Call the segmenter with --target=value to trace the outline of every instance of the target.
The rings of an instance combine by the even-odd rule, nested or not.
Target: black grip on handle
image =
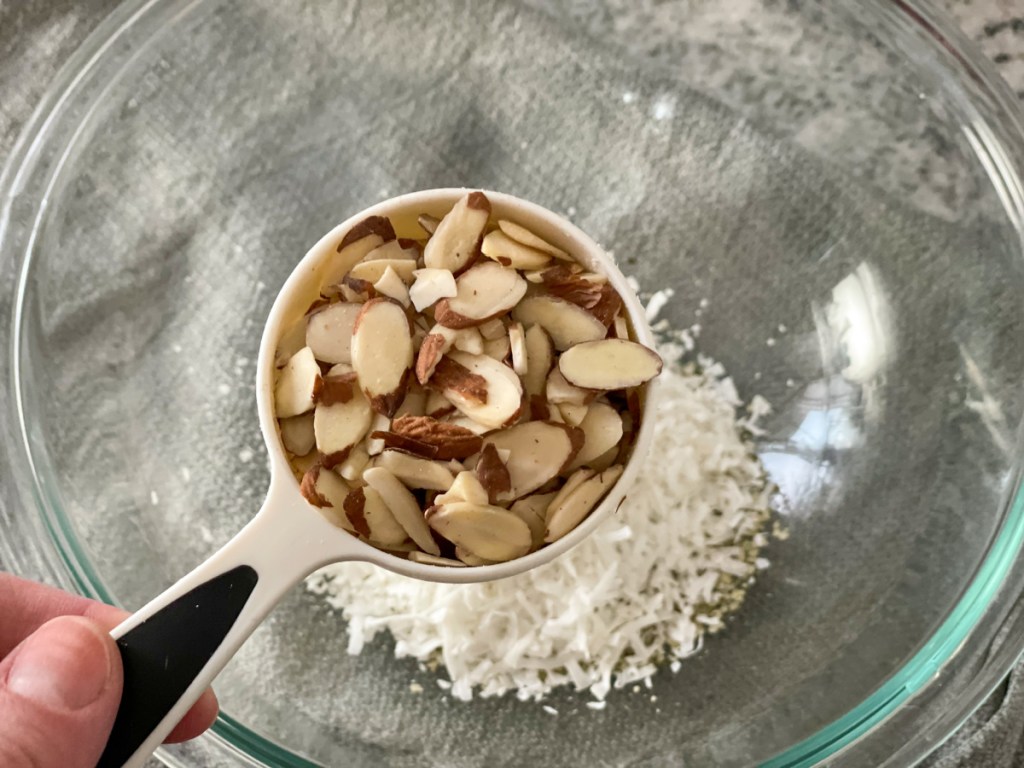
[[[120,768],[134,753],[180,698],[219,647],[239,616],[258,580],[258,574],[252,567],[242,565],[202,584],[179,598],[117,640],[124,668],[124,686],[121,701],[110,738],[96,768]]]

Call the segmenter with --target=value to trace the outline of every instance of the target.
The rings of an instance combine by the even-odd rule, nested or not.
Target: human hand
[[[108,632],[129,614],[115,608],[0,572],[0,764],[6,768],[94,768],[107,741],[120,702],[122,686],[122,671],[119,653]],[[200,734],[212,724],[219,708],[212,690],[207,690],[166,739],[170,742],[184,741]]]

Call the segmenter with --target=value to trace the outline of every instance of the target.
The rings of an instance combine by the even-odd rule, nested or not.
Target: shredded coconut
[[[548,564],[515,577],[484,584],[450,585],[416,581],[364,563],[331,565],[309,578],[308,588],[323,597],[348,620],[348,653],[357,654],[384,629],[394,637],[396,655],[443,666],[451,682],[439,679],[436,684],[461,701],[513,692],[521,700],[541,700],[556,687],[571,686],[601,702],[611,690],[639,683],[649,689],[658,666],[665,662],[678,671],[680,660],[701,650],[704,634],[722,629],[724,616],[738,608],[756,572],[769,564],[758,552],[766,539],[771,490],[748,437],[770,406],[756,397],[739,419],[740,398],[721,366],[701,356],[695,364],[667,364],[651,393],[656,405],[654,442],[651,453],[626,503],[579,546]],[[665,361],[679,361],[692,346],[691,335],[677,333],[658,347]],[[669,296],[663,295],[648,303],[648,317],[655,317]]]

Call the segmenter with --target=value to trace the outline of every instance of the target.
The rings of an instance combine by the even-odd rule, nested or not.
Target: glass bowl
[[[344,621],[318,598],[296,590],[218,679],[223,713],[210,736],[159,755],[167,765],[519,766],[524,765],[910,765],[943,740],[997,684],[1024,647],[1020,422],[1024,412],[1022,120],[1005,88],[945,19],[920,2],[868,0],[854,7],[769,1],[403,3],[132,1],[122,5],[68,62],[23,133],[0,178],[0,349],[7,390],[0,414],[4,567],[135,608],[212,552],[257,509],[268,481],[252,389],[259,332],[279,286],[309,245],[347,215],[400,191],[455,185],[500,189],[564,213],[613,252],[645,290],[674,289],[665,314],[676,328],[700,324],[699,349],[724,363],[745,400],[760,393],[775,406],[758,451],[784,496],[781,538],[740,613],[675,675],[661,671],[651,697],[618,690],[598,713],[570,690],[553,696],[559,717],[510,697],[458,704],[382,639],[357,658],[345,655]]]

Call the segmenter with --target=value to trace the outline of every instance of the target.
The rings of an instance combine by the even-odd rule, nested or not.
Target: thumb
[[[120,659],[115,643],[100,626],[85,618],[65,616],[51,620],[22,642],[0,665],[0,764],[8,768],[93,768],[101,755],[114,720],[121,696],[122,674]]]

